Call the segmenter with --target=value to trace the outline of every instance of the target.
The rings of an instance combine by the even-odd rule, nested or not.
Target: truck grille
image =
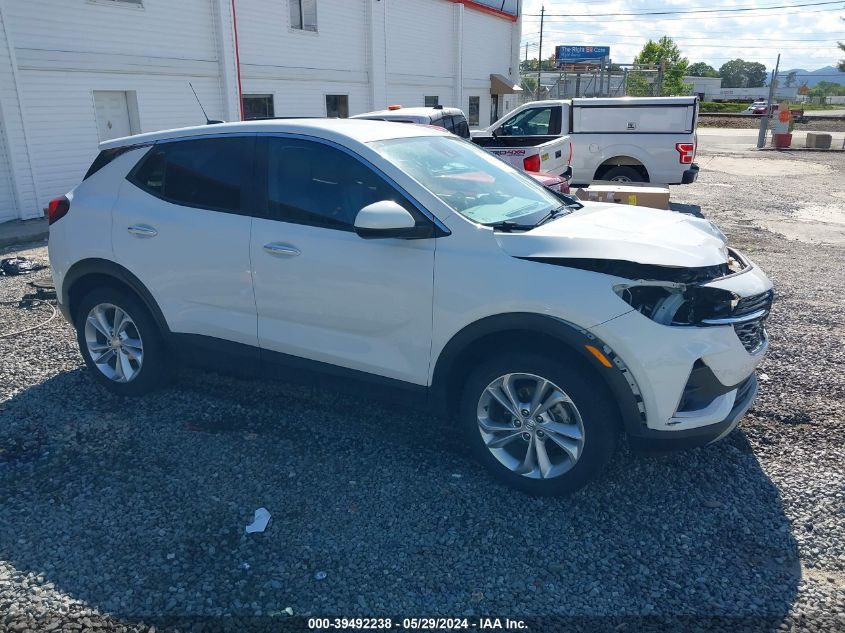
[[[764,293],[740,299],[733,311],[732,316],[740,316],[753,313],[765,309],[765,314],[756,319],[734,324],[735,332],[746,350],[750,353],[758,351],[763,345],[766,339],[765,322],[770,311],[773,299],[773,290]]]

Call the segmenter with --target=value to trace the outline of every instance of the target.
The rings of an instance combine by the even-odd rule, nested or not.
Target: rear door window
[[[253,137],[217,137],[156,144],[128,177],[132,183],[149,193],[169,202],[180,205],[234,213],[240,213],[244,207],[242,197],[246,178],[251,169]]]

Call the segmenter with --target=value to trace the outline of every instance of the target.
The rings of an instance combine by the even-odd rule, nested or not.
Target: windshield
[[[562,205],[562,201],[544,187],[478,147],[457,137],[429,136],[394,139],[374,142],[370,145],[383,157],[410,175],[455,211],[475,222],[488,225],[506,222],[533,224]]]

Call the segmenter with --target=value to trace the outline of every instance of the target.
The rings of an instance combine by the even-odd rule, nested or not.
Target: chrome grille
[[[765,322],[768,316],[773,300],[773,290],[761,294],[743,298],[738,301],[731,316],[741,316],[762,310],[766,312],[757,319],[734,324],[735,331],[745,349],[750,353],[758,351],[764,344],[766,339]]]

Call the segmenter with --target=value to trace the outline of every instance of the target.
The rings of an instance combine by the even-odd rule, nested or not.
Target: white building
[[[49,200],[78,184],[96,154],[98,141],[125,135],[200,123],[204,120],[188,83],[192,83],[211,119],[241,119],[241,93],[247,116],[344,116],[396,104],[414,106],[435,103],[463,108],[473,126],[484,126],[516,105],[513,86],[518,83],[518,61],[521,24],[516,0],[350,0],[0,0],[0,220],[38,217]]]
[[[689,94],[699,96],[700,101],[712,101],[719,97],[721,88],[721,77],[709,77],[683,76],[683,83],[689,87]]]

